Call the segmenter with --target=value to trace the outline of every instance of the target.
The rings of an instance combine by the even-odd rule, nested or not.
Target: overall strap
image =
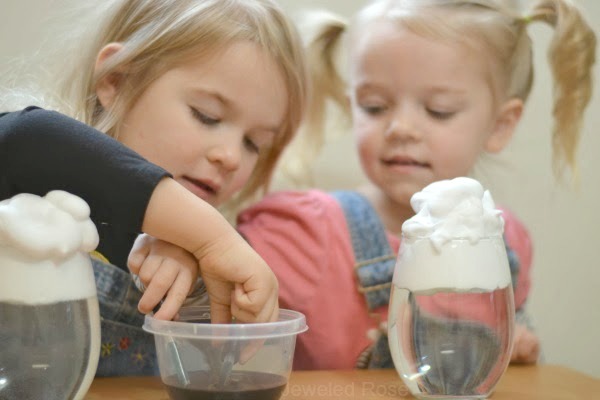
[[[359,283],[358,290],[364,294],[369,311],[389,303],[391,286],[396,258],[388,242],[385,229],[378,215],[366,198],[356,192],[350,191],[337,191],[330,193],[339,203],[344,213],[350,233],[356,263],[354,267]]]
[[[505,236],[504,241],[506,250],[510,269],[512,282],[513,290],[516,290],[517,285],[518,281],[518,277],[520,270],[520,262],[519,258],[517,254],[513,249],[509,247],[508,242]]]

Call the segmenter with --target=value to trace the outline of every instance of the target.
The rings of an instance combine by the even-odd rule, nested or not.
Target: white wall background
[[[600,265],[599,259],[600,247],[600,132],[600,86],[596,85],[596,90],[586,116],[585,127],[579,154],[581,173],[581,183],[578,190],[558,185],[554,182],[550,169],[551,81],[545,54],[552,32],[550,28],[536,24],[529,29],[535,45],[536,63],[536,81],[522,122],[513,142],[496,163],[488,168],[484,177],[479,177],[492,192],[497,202],[514,210],[528,226],[534,242],[534,285],[530,300],[530,308],[536,320],[547,363],[565,365],[600,378]],[[0,75],[12,58],[33,53],[46,36],[49,24],[48,15],[73,0],[0,0]],[[315,166],[317,173],[317,185],[327,189],[352,187],[364,180],[355,155],[352,139],[348,136],[329,143]],[[325,8],[349,17],[364,3],[359,0],[279,0],[282,5],[293,14],[300,10],[314,7]],[[600,34],[600,3],[596,0],[578,0],[598,36]],[[596,81],[600,80],[600,65],[595,66]]]

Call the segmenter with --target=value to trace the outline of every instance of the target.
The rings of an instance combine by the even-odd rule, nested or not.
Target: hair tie
[[[527,25],[531,22],[533,21],[532,16],[524,16],[523,18],[522,16],[521,22],[522,20],[523,24]]]

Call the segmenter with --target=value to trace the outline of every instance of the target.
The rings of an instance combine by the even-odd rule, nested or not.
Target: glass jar
[[[89,208],[84,201],[65,192],[54,191],[42,198],[30,194],[18,195],[0,203],[0,399],[48,400],[82,399],[90,386],[97,368],[100,346],[100,319],[93,271],[88,252],[94,249],[98,241],[96,229],[89,219]]]
[[[394,273],[389,311],[388,328],[390,351],[398,373],[413,395],[419,399],[437,398],[484,399],[490,395],[509,363],[513,343],[514,321],[514,303],[510,272],[504,241],[500,235],[474,241],[466,239],[453,239],[436,248],[428,238],[403,238]]]

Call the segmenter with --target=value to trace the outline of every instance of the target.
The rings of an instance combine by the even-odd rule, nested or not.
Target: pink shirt
[[[366,333],[377,326],[387,318],[387,307],[383,307],[375,313],[369,313],[363,294],[357,292],[357,280],[353,270],[355,262],[350,236],[343,211],[335,199],[324,191],[312,190],[300,192],[280,192],[271,194],[242,213],[238,220],[238,230],[267,262],[278,278],[280,286],[280,307],[302,312],[306,316],[309,330],[298,336],[293,369],[354,369],[358,357],[362,351],[372,343]],[[509,212],[504,211],[506,237],[509,245],[519,256],[521,268],[514,302],[518,308],[525,302],[530,286],[531,246],[528,233],[520,222]],[[397,254],[400,244],[399,238],[388,232],[387,237],[393,251]]]

